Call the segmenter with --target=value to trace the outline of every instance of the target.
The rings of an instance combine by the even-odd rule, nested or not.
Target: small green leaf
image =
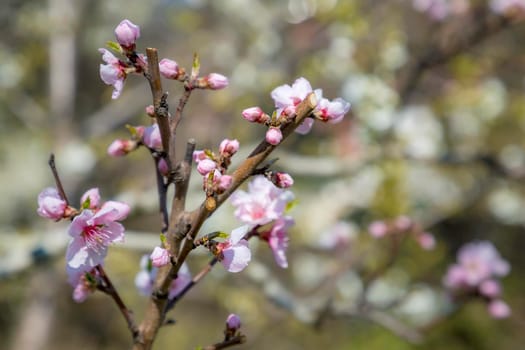
[[[89,209],[90,207],[90,198],[88,195],[86,199],[82,204],[82,206],[81,204],[82,209]]]
[[[223,238],[225,239],[229,237],[229,234],[225,232],[221,232],[223,231],[219,232],[218,233],[216,237],[219,238]]]
[[[160,235],[160,239],[163,247],[166,247],[167,245],[167,240],[166,236],[162,233]]]
[[[194,56],[192,66],[191,78],[194,79],[198,77],[200,70],[200,62],[199,55],[196,53],[194,53]]]
[[[116,52],[121,53],[122,51],[121,47],[118,43],[110,41],[107,41],[106,44],[107,47],[112,50]]]
[[[287,204],[285,210],[285,212],[288,212],[296,206],[299,202],[298,200],[294,200],[288,203]]]

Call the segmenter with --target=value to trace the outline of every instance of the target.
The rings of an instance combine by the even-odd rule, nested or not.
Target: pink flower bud
[[[266,140],[269,144],[274,145],[278,145],[281,141],[283,136],[281,130],[277,127],[270,127],[266,133]]]
[[[158,124],[154,124],[146,128],[144,132],[143,143],[148,147],[152,149],[158,150],[162,149],[162,143],[160,131]]]
[[[240,328],[241,326],[241,321],[239,316],[235,314],[231,314],[227,317],[226,324],[228,329],[231,330],[236,330]]]
[[[435,244],[436,244],[434,236],[430,233],[426,232],[423,232],[417,236],[417,240],[419,244],[423,249],[427,250],[431,250],[435,248]]]
[[[180,78],[184,73],[175,61],[168,59],[164,58],[159,62],[159,66],[160,72],[165,78],[169,79],[173,79],[175,80]]]
[[[401,231],[405,231],[409,230],[412,227],[413,223],[412,219],[410,217],[402,215],[396,218],[394,224],[397,229]]]
[[[136,149],[137,145],[135,141],[123,139],[117,139],[110,144],[107,150],[108,155],[115,157],[123,156]]]
[[[270,117],[266,114],[264,113],[260,107],[249,107],[251,108],[243,109],[242,114],[243,118],[251,122],[255,122],[258,123],[263,124],[269,121]]]
[[[165,159],[160,159],[158,163],[158,169],[160,173],[164,176],[167,176],[169,171],[168,165]]]
[[[500,300],[492,300],[488,305],[488,311],[489,313],[493,318],[500,319],[509,317],[511,313],[511,309],[510,308],[504,301]]]
[[[220,154],[225,157],[230,157],[234,155],[238,150],[239,148],[239,144],[238,140],[234,139],[234,140],[225,139],[220,143],[219,150]]]
[[[145,108],[145,112],[151,117],[155,117],[155,110],[153,105],[149,105]]]
[[[376,238],[380,238],[384,236],[388,233],[388,227],[386,223],[382,221],[374,221],[369,225],[368,230],[372,236]]]
[[[140,28],[129,20],[125,19],[116,27],[115,31],[115,35],[118,42],[121,46],[128,48],[134,45],[138,37],[140,37]]]
[[[89,209],[94,209],[98,207],[100,203],[100,196],[99,189],[97,188],[92,188],[87,191],[82,195],[81,200],[81,204],[83,205],[89,198]]]
[[[501,286],[496,280],[490,279],[482,282],[479,287],[479,292],[484,296],[493,299],[499,297],[501,294]]]
[[[157,246],[154,249],[150,256],[150,258],[154,267],[161,267],[168,264],[170,261],[170,256],[168,250]]]
[[[222,89],[228,86],[229,80],[228,82],[228,78],[223,75],[216,73],[210,73],[209,75],[205,77],[205,79],[207,83],[208,88],[215,90]]]
[[[211,171],[213,171],[216,167],[216,163],[212,160],[208,158],[202,160],[198,163],[197,170],[203,176],[207,174]]]
[[[292,186],[294,182],[293,178],[288,173],[278,172],[275,175],[275,185],[280,188],[287,188]]]
[[[218,186],[219,190],[225,191],[226,190],[232,185],[233,178],[231,176],[227,175],[222,175],[219,180]]]
[[[38,199],[38,207],[37,211],[40,216],[46,218],[55,220],[59,220],[64,216],[67,205],[66,201],[61,198],[57,190],[50,187],[45,189],[39,194]]]
[[[197,163],[198,163],[203,160],[208,158],[206,154],[203,150],[197,150],[193,152],[193,160]]]

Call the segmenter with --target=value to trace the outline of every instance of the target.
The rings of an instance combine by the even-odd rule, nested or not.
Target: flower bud
[[[137,38],[140,37],[140,27],[134,24],[130,20],[125,19],[116,27],[115,31],[115,35],[117,40],[120,45],[126,48],[129,48],[135,45]]]
[[[219,150],[220,154],[225,157],[230,157],[234,155],[238,150],[239,148],[239,144],[238,140],[234,139],[234,140],[225,139],[220,143]]]
[[[216,73],[210,73],[209,75],[205,77],[205,81],[207,82],[207,87],[213,90],[223,89],[223,88],[227,87],[229,82],[227,77],[223,75]]]
[[[160,72],[164,77],[168,79],[172,79],[176,80],[180,78],[184,74],[184,70],[179,67],[176,61],[164,58],[159,63],[159,68]]]
[[[197,150],[193,152],[193,160],[197,163],[198,163],[203,160],[208,158],[204,150]]]
[[[205,175],[212,171],[216,168],[216,163],[212,160],[208,158],[202,160],[198,163],[197,170],[200,174],[204,176]]]
[[[153,105],[149,105],[145,108],[145,112],[151,117],[155,117],[155,110]]]
[[[388,227],[386,223],[382,221],[374,221],[369,225],[368,230],[371,235],[376,238],[380,238],[384,236],[388,233]]]
[[[277,187],[282,188],[288,188],[292,186],[294,182],[293,178],[288,173],[280,172],[276,172],[274,176],[274,183]]]
[[[146,128],[144,132],[143,143],[148,147],[152,149],[158,150],[162,149],[162,141],[160,131],[158,124],[154,124]]]
[[[270,127],[266,133],[266,140],[269,144],[274,145],[278,145],[281,141],[283,136],[281,130],[277,127]]]
[[[231,314],[227,317],[226,324],[228,329],[231,330],[238,330],[241,326],[241,321],[239,316],[235,314]]]
[[[242,115],[245,120],[258,123],[263,124],[269,121],[270,120],[270,116],[269,116],[263,112],[263,110],[259,107],[252,107],[245,109],[242,111]]]
[[[491,299],[499,297],[501,294],[501,287],[498,281],[491,279],[483,281],[480,285],[479,290],[480,294]]]
[[[417,236],[417,240],[419,244],[422,248],[426,250],[433,250],[436,244],[434,236],[430,233],[426,232],[423,232]]]
[[[37,211],[40,216],[49,219],[58,220],[64,217],[65,212],[67,205],[66,201],[61,198],[57,190],[50,187],[45,189],[39,194],[38,199],[38,207]]]
[[[107,150],[108,155],[115,157],[123,156],[136,149],[138,144],[134,141],[125,139],[117,139],[110,144]]]
[[[164,176],[168,176],[169,172],[168,164],[167,163],[165,159],[160,159],[158,163],[158,169],[160,173]]]
[[[157,246],[154,249],[150,256],[150,258],[154,267],[161,267],[168,264],[170,261],[170,256],[168,250]]]
[[[233,179],[230,175],[222,175],[219,180],[218,187],[218,189],[224,191],[226,190],[232,185]]]
[[[494,300],[489,303],[488,308],[489,313],[493,318],[500,319],[509,317],[511,313],[511,309],[510,308],[504,301],[500,300]]]
[[[92,188],[87,191],[82,195],[81,200],[81,204],[83,205],[89,198],[89,209],[94,209],[98,207],[100,203],[100,196],[99,189],[97,188]]]

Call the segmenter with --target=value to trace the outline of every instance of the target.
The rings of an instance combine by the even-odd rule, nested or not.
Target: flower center
[[[84,227],[82,235],[84,239],[86,246],[96,252],[98,252],[110,243],[110,236],[108,232],[103,225],[99,226],[91,225]]]

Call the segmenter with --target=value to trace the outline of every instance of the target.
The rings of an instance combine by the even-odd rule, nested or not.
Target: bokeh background
[[[138,48],[157,47],[161,55],[189,68],[194,51],[201,55],[201,73],[217,72],[230,77],[230,87],[217,92],[196,91],[190,99],[177,137],[181,152],[188,137],[195,137],[198,148],[216,148],[224,137],[239,139],[243,151],[235,157],[242,159],[264,135],[265,129],[241,120],[241,110],[256,105],[272,111],[271,89],[303,75],[329,98],[340,96],[353,103],[351,115],[338,125],[316,124],[310,136],[292,136],[278,151],[278,169],[290,172],[297,182],[293,189],[299,203],[292,213],[298,223],[291,234],[290,268],[279,270],[265,246],[257,247],[256,259],[244,273],[230,277],[219,265],[174,310],[175,325],[162,329],[156,348],[191,349],[218,341],[222,337],[223,322],[230,311],[240,315],[248,342],[238,349],[521,349],[525,343],[524,283],[525,165],[525,22],[498,19],[487,10],[486,1],[470,1],[471,7],[439,21],[415,9],[410,0],[251,0],[167,0],[137,1],[57,0],[41,1],[3,0],[0,5],[0,222],[0,347],[7,349],[127,349],[131,342],[125,323],[109,298],[97,293],[79,306],[72,301],[64,270],[64,251],[68,240],[65,223],[49,223],[36,215],[36,198],[41,189],[54,183],[46,162],[53,151],[65,188],[74,203],[87,188],[99,187],[104,198],[128,201],[134,209],[125,224],[129,232],[126,245],[111,248],[106,269],[139,320],[146,301],[136,292],[133,281],[140,257],[157,245],[159,228],[153,163],[145,151],[117,159],[106,156],[106,148],[114,138],[128,136],[125,126],[149,123],[143,109],[151,100],[147,82],[139,76],[130,76],[119,100],[111,101],[111,89],[100,80],[98,71],[101,59],[97,49],[112,39],[114,27],[125,17],[142,27]],[[369,238],[365,228],[371,220],[392,218],[406,213],[436,235],[437,248],[427,253],[414,244],[404,247],[399,262],[374,289],[374,299],[385,300],[411,285],[421,291],[400,317],[408,325],[427,329],[423,343],[412,344],[372,320],[358,317],[328,318],[315,326],[315,312],[329,297],[349,299],[360,285],[359,275],[351,269],[329,291],[321,288],[326,276],[338,266],[332,254],[317,254],[320,236],[338,222],[345,221],[361,244],[375,247],[369,259],[380,259],[385,247]],[[459,246],[471,240],[491,240],[513,269],[503,281],[504,297],[514,312],[508,320],[492,320],[481,302],[468,303],[442,320],[436,308],[442,298],[441,279]],[[202,231],[229,230],[235,227],[231,205],[226,204]],[[195,172],[188,205],[193,209],[202,199],[199,176]],[[174,107],[182,88],[174,82],[164,82]],[[190,269],[195,273],[208,261],[205,253],[190,258]]]

